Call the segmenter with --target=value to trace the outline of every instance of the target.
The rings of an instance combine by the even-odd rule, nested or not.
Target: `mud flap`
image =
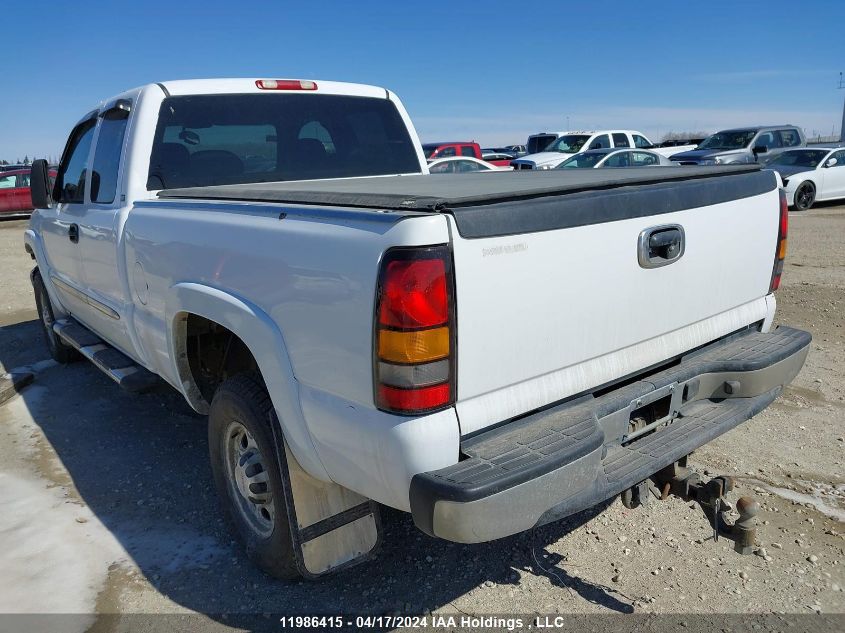
[[[381,542],[382,534],[378,505],[373,501],[337,484],[313,478],[301,468],[282,437],[280,424],[274,412],[271,419],[275,448],[285,495],[286,508],[297,566],[303,577],[312,579],[347,568],[370,559],[374,556]]]

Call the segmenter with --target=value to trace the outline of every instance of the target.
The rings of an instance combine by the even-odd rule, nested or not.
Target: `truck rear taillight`
[[[257,88],[264,90],[301,90],[310,91],[317,90],[317,83],[307,80],[289,80],[285,79],[277,80],[264,79],[255,81]]]
[[[773,292],[777,290],[780,284],[787,248],[788,216],[788,205],[786,195],[783,189],[780,189],[780,210],[778,236],[776,248],[776,255],[771,279],[769,292]]]
[[[376,299],[374,342],[374,363],[375,401],[378,409],[401,414],[421,414],[441,409],[453,403],[455,396],[455,345],[454,282],[451,253],[447,245],[429,247],[395,248],[387,251],[381,263]]]

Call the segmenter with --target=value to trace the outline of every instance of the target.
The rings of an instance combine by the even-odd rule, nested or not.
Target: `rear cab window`
[[[646,138],[638,134],[633,134],[634,147],[642,149],[650,148],[652,145]]]
[[[780,138],[782,147],[793,147],[800,146],[801,142],[800,136],[797,130],[793,129],[785,129],[778,132]]]
[[[163,100],[153,144],[147,186],[148,190],[212,185],[418,173],[422,171],[413,142],[395,105],[387,99],[339,95],[266,94],[174,95]],[[430,158],[437,146],[426,146],[425,153]]]
[[[612,136],[614,147],[631,147],[629,142],[626,134],[622,133],[613,133]]]
[[[128,110],[122,110],[115,108],[107,111],[102,114],[94,155],[91,179],[91,187],[90,198],[92,202],[103,204],[110,204],[114,202],[117,190],[120,161],[128,118]]]

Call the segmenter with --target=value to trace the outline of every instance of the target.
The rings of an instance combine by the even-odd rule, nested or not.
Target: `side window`
[[[59,202],[68,203],[84,203],[84,192],[88,163],[88,157],[94,133],[96,119],[89,119],[75,128],[71,134],[60,166],[54,189],[53,197]]]
[[[612,155],[607,159],[603,165],[605,167],[626,167],[630,166],[630,158],[631,152],[617,152]]]
[[[454,146],[443,147],[439,152],[436,152],[436,156],[439,158],[456,156],[456,150]]]
[[[477,163],[470,161],[454,161],[459,164],[457,166],[457,171],[461,173],[478,171],[482,169],[482,166]]]
[[[838,161],[833,167],[841,167],[845,166],[845,150],[841,150],[832,154],[829,158],[834,158]]]
[[[764,146],[770,149],[775,148],[780,146],[777,140],[774,132],[764,132],[759,135],[751,147]]]
[[[475,152],[474,147],[465,145],[466,146],[461,146],[461,154],[462,156],[466,156],[475,157]]]
[[[651,147],[651,143],[644,137],[635,133],[633,136],[634,143],[634,147],[643,149]]]
[[[449,161],[440,163],[430,167],[429,169],[430,173],[434,174],[439,173],[451,173],[454,171],[453,168],[454,166],[453,161]]]
[[[30,173],[27,173],[18,175],[18,178],[16,186],[19,187],[30,187],[30,180],[31,176]]]
[[[613,133],[612,135],[614,147],[631,147],[629,142],[626,134],[622,133]]]
[[[785,129],[779,131],[779,135],[781,140],[782,147],[794,147],[800,145],[800,137],[796,129]]]
[[[605,134],[596,137],[589,145],[588,149],[593,149],[610,148],[610,140],[609,135]]]
[[[17,177],[14,175],[5,175],[7,176],[0,175],[0,189],[8,189],[16,187],[16,181]]]
[[[658,160],[656,156],[648,152],[632,152],[632,166],[652,166],[658,164]]]
[[[107,204],[114,202],[116,194],[119,165],[125,132],[128,120],[127,113],[121,110],[105,112],[101,122],[93,161],[90,198],[92,202]]]

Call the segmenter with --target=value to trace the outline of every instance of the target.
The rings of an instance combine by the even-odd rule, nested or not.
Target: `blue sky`
[[[577,129],[620,127],[639,129],[656,140],[670,130],[706,130],[756,123],[795,123],[809,134],[839,132],[845,90],[835,90],[840,71],[845,70],[845,3],[841,1],[687,2],[562,2],[529,1],[443,2],[296,2],[189,0],[116,2],[80,1],[48,3],[4,2],[0,41],[7,70],[0,84],[0,158],[8,159],[59,154],[72,124],[102,99],[136,85],[170,79],[243,76],[329,79],[376,84],[395,90],[409,111],[423,141],[474,139],[485,145],[523,142],[529,133],[567,128]]]

